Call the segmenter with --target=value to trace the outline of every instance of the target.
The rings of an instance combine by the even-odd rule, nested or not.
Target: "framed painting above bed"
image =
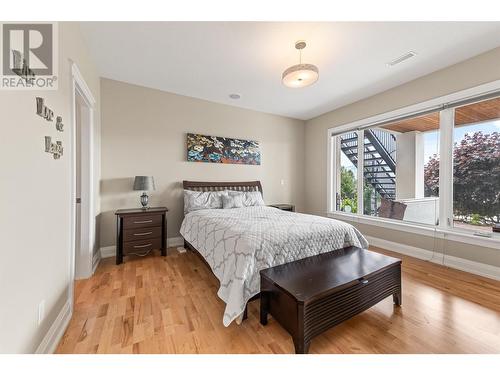
[[[203,135],[199,134],[187,133],[187,161],[196,162],[204,162],[230,164],[238,164],[261,165],[261,157],[259,143],[256,141]]]

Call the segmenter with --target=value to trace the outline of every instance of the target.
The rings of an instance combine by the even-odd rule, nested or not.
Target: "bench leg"
[[[395,305],[400,306],[402,305],[402,293],[400,289],[399,291],[393,294],[393,301]]]
[[[296,354],[308,354],[310,343],[310,341],[305,341],[302,339],[298,339],[294,338],[293,340]]]
[[[269,297],[268,293],[264,292],[261,292],[260,297],[260,323],[263,325],[267,325],[268,321],[269,303]]]

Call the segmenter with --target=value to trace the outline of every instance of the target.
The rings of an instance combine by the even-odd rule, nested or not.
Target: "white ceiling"
[[[500,22],[404,22],[340,23],[220,22],[83,22],[82,29],[101,76],[179,94],[255,110],[302,119],[309,119],[334,109],[370,96],[500,46]],[[281,74],[287,67],[298,63],[298,54],[294,47],[294,41],[303,39],[308,42],[303,54],[303,62],[317,65],[320,73],[319,81],[315,85],[300,89],[290,89],[281,84]],[[394,67],[388,67],[386,63],[409,51],[415,51],[417,56]],[[241,94],[241,99],[233,100],[227,96],[232,93]]]

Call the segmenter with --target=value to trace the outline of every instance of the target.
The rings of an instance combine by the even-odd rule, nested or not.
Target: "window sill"
[[[329,212],[326,216],[333,218],[346,221],[381,227],[394,230],[426,236],[464,243],[489,248],[500,249],[500,237],[495,235],[491,238],[477,236],[463,231],[442,228],[429,225],[403,222],[389,219],[354,214],[342,212]]]

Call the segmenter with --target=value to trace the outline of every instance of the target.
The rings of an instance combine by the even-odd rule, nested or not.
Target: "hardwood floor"
[[[117,267],[113,258],[103,259],[93,278],[76,282],[74,315],[57,349],[57,353],[294,353],[292,338],[271,316],[267,327],[259,324],[259,300],[249,303],[249,318],[240,325],[233,324],[227,328],[222,325],[223,303],[216,295],[219,283],[196,255],[190,252],[181,253],[171,248],[166,259],[157,253],[145,258],[132,258]],[[495,281],[376,248],[372,250],[403,258],[403,307],[393,307],[392,298],[388,298],[369,310],[313,339],[310,348],[310,353],[500,353],[500,282]]]

